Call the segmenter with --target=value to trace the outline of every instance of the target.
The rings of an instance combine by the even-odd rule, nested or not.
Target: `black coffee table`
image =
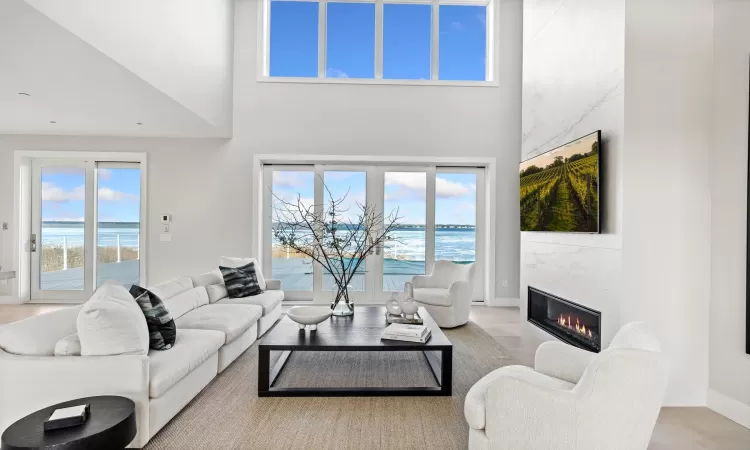
[[[384,307],[357,307],[353,316],[347,317],[333,317],[318,325],[317,331],[299,330],[298,325],[285,316],[259,343],[258,397],[360,396],[452,396],[452,345],[425,309],[419,308],[419,314],[424,320],[424,324],[431,328],[432,335],[429,341],[424,344],[380,339],[381,333],[387,325]],[[401,387],[315,388],[311,387],[274,387],[275,382],[285,366],[293,351],[340,351],[363,352],[413,351],[420,352],[424,355],[439,386]],[[270,355],[272,351],[282,351],[281,355],[272,369],[270,366]]]
[[[137,430],[134,402],[127,398],[116,396],[96,396],[63,402],[37,411],[15,422],[3,432],[1,440],[1,450],[37,449],[64,449],[68,450],[83,449],[124,449],[135,437]],[[55,409],[79,405],[90,404],[90,415],[83,425],[44,432],[43,425]]]

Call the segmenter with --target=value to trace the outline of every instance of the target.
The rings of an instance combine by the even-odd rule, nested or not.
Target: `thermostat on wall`
[[[162,217],[161,221],[165,224],[169,224],[171,221],[171,214],[165,214],[160,217]]]

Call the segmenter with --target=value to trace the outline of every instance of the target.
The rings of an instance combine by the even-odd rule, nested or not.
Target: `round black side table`
[[[125,448],[135,437],[137,430],[134,402],[127,398],[116,396],[95,396],[64,402],[40,410],[17,421],[5,430],[0,441],[0,449],[5,450],[52,449],[69,450],[108,449]],[[44,423],[55,409],[79,405],[90,404],[89,417],[83,425],[44,432]]]

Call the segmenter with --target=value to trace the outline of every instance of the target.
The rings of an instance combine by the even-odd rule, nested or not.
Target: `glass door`
[[[434,191],[434,177],[435,169],[431,167],[390,167],[378,169],[379,184],[378,189],[379,198],[376,204],[384,218],[384,225],[395,224],[380,252],[376,252],[377,264],[379,270],[376,294],[377,304],[385,301],[392,292],[403,292],[404,282],[411,281],[413,276],[428,273],[432,265],[434,226],[434,217],[429,212],[431,206],[428,201]]]
[[[142,180],[140,163],[101,162],[69,159],[65,160],[36,160],[32,161],[31,261],[31,299],[46,301],[78,302],[87,300],[98,286],[108,281],[125,285],[140,284],[144,277],[144,268],[141,262],[142,238]]]
[[[79,161],[34,161],[32,168],[32,235],[30,247],[31,255],[31,297],[36,300],[84,300],[93,293],[93,259],[91,250],[94,245],[92,219],[94,165],[87,162]]]
[[[265,205],[264,248],[264,269],[281,282],[287,300],[329,304],[335,296],[336,278],[340,278],[340,267],[353,268],[353,260],[350,256],[357,253],[364,241],[363,234],[357,232],[365,207],[378,218],[377,222],[392,228],[383,244],[375,247],[347,281],[351,298],[357,304],[381,304],[394,292],[403,292],[404,283],[416,275],[430,274],[435,260],[448,260],[460,264],[476,264],[473,300],[484,300],[484,233],[485,213],[484,170],[477,168],[418,166],[315,165],[305,166],[269,166],[264,169],[265,192],[262,201]],[[276,235],[279,228],[286,228],[286,239],[294,238],[297,244],[315,245],[315,238],[340,243],[333,265],[328,261],[320,263],[303,254],[297,254]],[[317,238],[304,221],[291,217],[300,212],[325,219]]]

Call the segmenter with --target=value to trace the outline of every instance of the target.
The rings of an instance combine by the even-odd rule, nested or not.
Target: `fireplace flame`
[[[573,320],[570,315],[566,317],[561,314],[557,321],[559,325],[575,331],[580,334],[587,337],[592,338],[592,333],[591,329],[587,329],[584,325],[580,325],[579,318],[575,317],[575,325],[573,325]]]

